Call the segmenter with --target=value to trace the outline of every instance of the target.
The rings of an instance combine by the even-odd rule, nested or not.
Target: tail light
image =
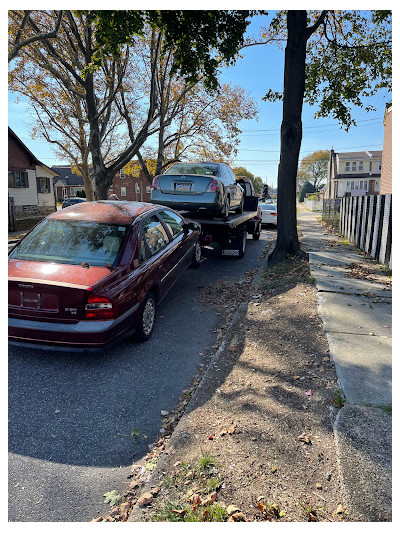
[[[158,177],[156,176],[153,180],[152,184],[152,188],[155,190],[158,190],[159,188]]]
[[[212,178],[206,190],[206,192],[217,192],[219,189],[219,183],[217,180],[213,179]]]
[[[111,301],[104,297],[94,295],[96,294],[89,293],[88,302],[85,306],[85,319],[92,320],[109,320],[115,318],[115,313]]]
[[[270,214],[275,216],[278,214],[275,212],[270,212]]]

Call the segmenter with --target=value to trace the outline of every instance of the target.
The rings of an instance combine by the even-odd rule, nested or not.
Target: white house
[[[335,153],[332,148],[328,165],[328,174],[326,190],[326,198],[338,198],[346,196],[353,196],[374,195],[379,194],[382,163],[382,151],[370,151],[339,153]]]
[[[57,173],[53,170],[42,163],[34,156],[13,131],[9,127],[8,132],[8,196],[13,199],[14,210],[16,217],[26,216],[33,214],[39,214],[46,215],[56,210],[56,203],[54,189],[53,180]]]

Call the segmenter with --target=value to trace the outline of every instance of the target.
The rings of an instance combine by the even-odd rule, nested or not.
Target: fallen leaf
[[[226,510],[227,514],[230,515],[231,515],[236,512],[240,512],[241,510],[237,507],[233,505],[229,505]]]
[[[129,502],[125,502],[120,505],[120,512],[122,520],[123,521],[127,521],[129,516],[130,506],[131,508],[131,502],[127,501]]]
[[[242,521],[246,521],[245,519],[245,515],[241,512],[236,512],[230,516],[228,520],[229,521],[239,522]]]
[[[297,441],[298,439],[301,442],[305,442],[303,443],[310,444],[311,442],[311,435],[306,433],[303,433],[297,437]]]
[[[237,345],[233,345],[229,347],[228,350],[228,351],[232,352],[236,352],[238,350],[238,346]]]
[[[111,507],[117,504],[121,501],[122,497],[121,496],[116,490],[113,490],[108,492],[103,495],[105,497],[104,502],[105,503],[109,503]]]
[[[181,517],[182,517],[186,514],[187,510],[185,509],[180,510],[178,509],[172,509],[171,512]]]
[[[150,504],[153,500],[153,495],[149,492],[145,492],[138,500],[138,502],[137,502],[140,507],[143,507]]]
[[[236,429],[234,425],[231,426],[231,427],[226,430],[228,434],[232,435],[233,433],[234,435],[235,429]]]

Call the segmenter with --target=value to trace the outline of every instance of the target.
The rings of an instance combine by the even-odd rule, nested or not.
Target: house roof
[[[382,157],[382,150],[374,151],[368,151],[364,151],[356,152],[336,153],[337,158],[342,160],[347,159],[345,160],[354,159],[381,159]]]
[[[49,167],[40,161],[28,148],[15,133],[9,126],[8,128],[8,132],[9,136],[13,138],[20,146],[26,153],[29,157],[29,158],[32,162],[32,164],[40,166],[52,173],[53,173],[55,177],[57,175],[57,171],[56,171],[52,168]]]
[[[51,167],[53,171],[57,172],[58,176],[54,180],[54,186],[84,186],[84,181],[83,176],[80,176],[72,172],[71,167],[68,165],[60,166],[54,165]]]

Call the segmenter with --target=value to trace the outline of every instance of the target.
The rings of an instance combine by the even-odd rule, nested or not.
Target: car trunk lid
[[[68,265],[15,260],[9,260],[9,316],[27,319],[76,322],[81,319],[84,312],[84,307],[87,301],[88,289],[94,284],[111,274],[110,269],[103,267],[93,267],[85,268],[80,265]]]
[[[171,175],[168,174],[164,175],[158,176],[158,183],[161,192],[167,194],[196,195],[205,193],[213,178],[207,175]]]

